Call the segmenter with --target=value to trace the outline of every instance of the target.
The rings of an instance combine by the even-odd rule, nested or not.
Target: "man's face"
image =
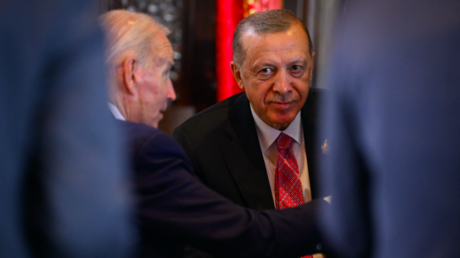
[[[265,123],[274,128],[280,130],[284,130],[294,119],[303,106],[307,98],[312,77],[313,64],[313,60],[309,53],[308,39],[304,30],[298,25],[292,25],[290,29],[286,32],[274,33],[261,36],[257,35],[250,29],[241,36],[242,44],[246,52],[246,56],[240,68],[232,63],[232,69],[236,79],[240,86],[245,89],[248,98],[255,112]]]
[[[137,111],[142,123],[147,124],[154,127],[158,127],[158,123],[163,117],[162,112],[166,111],[168,99],[175,100],[176,96],[169,76],[169,72],[173,64],[173,50],[166,36],[161,32],[157,32],[155,39],[156,49],[153,51],[155,56],[149,60],[152,63],[149,65],[145,64],[141,64],[137,73],[138,100]]]

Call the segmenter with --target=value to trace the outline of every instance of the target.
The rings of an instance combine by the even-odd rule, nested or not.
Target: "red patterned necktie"
[[[282,209],[297,206],[304,203],[304,199],[302,191],[302,187],[299,176],[299,170],[296,158],[292,149],[292,138],[281,132],[277,139],[278,158],[275,183],[275,192],[277,209]]]
[[[292,138],[289,136],[281,132],[276,141],[278,152],[278,157],[275,184],[275,196],[277,209],[282,209],[297,206],[304,203],[304,197],[302,191],[302,185],[299,176],[299,170],[296,158],[292,148]],[[313,258],[313,256],[308,255],[300,258]]]

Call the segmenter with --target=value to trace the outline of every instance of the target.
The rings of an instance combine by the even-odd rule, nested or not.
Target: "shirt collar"
[[[301,133],[301,116],[300,118],[301,111],[297,114],[293,122],[283,131],[278,130],[273,128],[260,119],[253,109],[251,103],[250,106],[251,112],[255,122],[260,141],[261,146],[264,153],[269,147],[270,147],[277,138],[282,131],[284,133],[289,136],[300,145]]]
[[[125,121],[125,119],[116,106],[111,103],[108,103],[109,110],[110,110],[116,119]]]

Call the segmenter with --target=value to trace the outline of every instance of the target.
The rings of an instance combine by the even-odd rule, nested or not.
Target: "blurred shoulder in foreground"
[[[330,74],[331,96],[327,102],[326,120],[324,126],[328,134],[329,151],[324,167],[327,178],[324,182],[333,195],[332,210],[323,219],[324,231],[341,257],[456,257],[460,251],[458,243],[460,236],[460,208],[455,201],[460,198],[460,161],[459,157],[460,147],[460,104],[458,100],[460,75],[460,1],[391,1],[352,1],[340,27]]]
[[[98,1],[65,1],[61,0],[27,1],[7,0],[0,3],[0,122],[0,242],[0,257],[121,257],[126,254],[128,239],[130,235],[127,192],[123,183],[124,162],[121,156],[119,139],[115,124],[106,107],[106,93],[102,34],[97,24],[97,14]]]

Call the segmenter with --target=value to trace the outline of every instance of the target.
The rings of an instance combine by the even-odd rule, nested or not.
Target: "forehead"
[[[246,54],[245,62],[247,61],[254,62],[250,59],[271,58],[280,59],[297,56],[304,58],[309,58],[309,49],[308,38],[304,30],[298,25],[294,25],[284,32],[271,33],[263,35],[259,35],[250,29],[243,34],[242,39],[242,44]]]
[[[165,34],[161,31],[157,30],[154,34],[152,45],[153,51],[155,58],[156,62],[164,63],[168,63],[172,64],[173,62],[173,50],[171,45]]]

